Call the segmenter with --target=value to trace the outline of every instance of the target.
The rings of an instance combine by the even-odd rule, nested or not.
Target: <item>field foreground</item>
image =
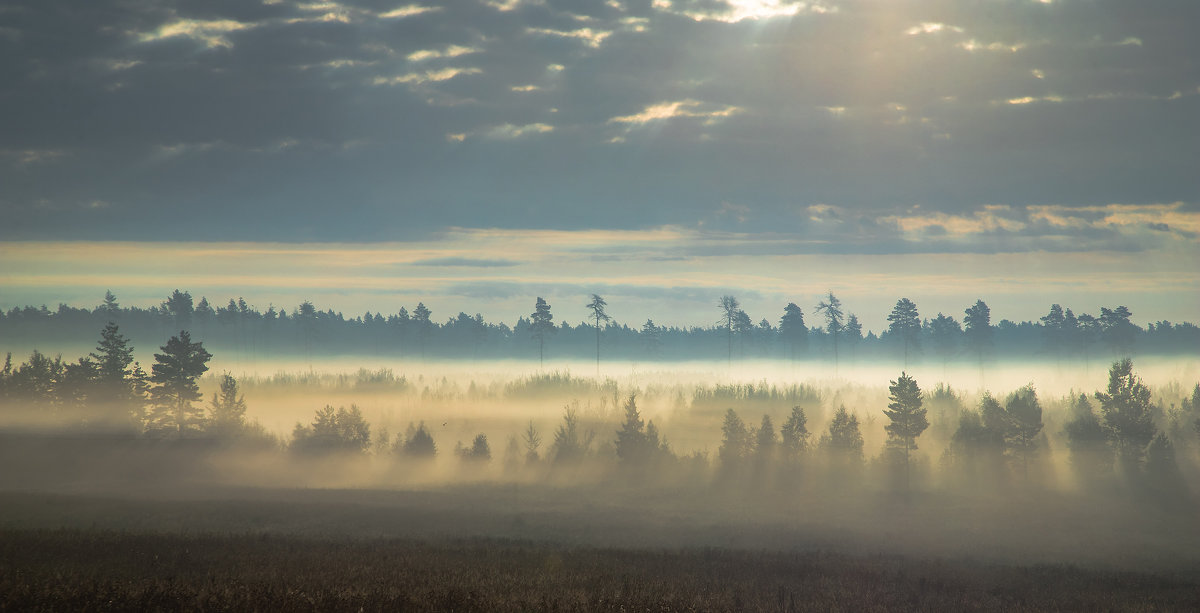
[[[562,491],[520,493],[525,503],[504,502],[493,490],[494,509],[465,491],[396,492],[234,489],[194,494],[106,496],[91,492],[0,492],[0,610],[477,610],[481,611],[590,610],[1034,610],[1200,610],[1200,575],[1187,555],[1157,568],[1098,560],[1073,563],[1070,556],[982,554],[892,546],[877,546],[760,520],[735,522],[726,517],[656,517],[651,509],[586,500],[565,504]]]
[[[855,556],[825,552],[767,552],[707,548],[661,551],[570,546],[498,539],[435,540],[389,539],[378,540],[202,534],[140,534],[98,530],[2,531],[0,543],[0,609],[19,611],[54,610],[455,610],[501,611],[606,610],[703,611],[750,610],[792,611],[949,610],[1196,610],[1200,605],[1200,582],[1129,572],[1087,570],[1070,566],[1012,566],[975,562],[914,559],[892,556]]]

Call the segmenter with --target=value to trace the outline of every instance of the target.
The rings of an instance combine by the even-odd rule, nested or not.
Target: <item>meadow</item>
[[[1194,610],[1200,603],[1200,564],[1159,556],[1158,564],[1138,569],[1138,547],[1123,536],[1108,560],[1082,558],[1083,564],[1048,561],[1071,552],[995,548],[976,542],[973,556],[936,537],[923,550],[896,533],[884,543],[796,521],[750,519],[743,515],[686,517],[663,515],[626,497],[603,504],[587,495],[576,505],[561,491],[506,492],[445,489],[421,492],[275,490],[188,492],[118,497],[89,494],[3,493],[0,497],[0,609],[21,611],[200,610],[629,611],[1110,610]],[[926,508],[920,503],[883,533],[900,532]],[[886,521],[882,508],[870,513]],[[899,503],[881,505],[894,513]],[[1131,546],[1125,559],[1118,546]],[[1144,538],[1145,525],[1133,529]]]

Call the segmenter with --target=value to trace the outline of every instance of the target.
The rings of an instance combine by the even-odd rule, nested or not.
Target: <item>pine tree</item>
[[[839,336],[842,331],[844,326],[843,319],[843,312],[841,306],[841,301],[829,291],[827,299],[819,302],[815,309],[819,313],[823,313],[826,321],[826,329],[832,338],[835,361],[835,372],[836,372],[838,361],[838,344]]]
[[[754,450],[755,478],[760,486],[768,484],[772,477],[771,473],[776,461],[778,441],[772,420],[768,415],[764,415],[759,427],[755,433],[754,442]]]
[[[752,335],[754,327],[752,322],[747,313],[743,310],[738,309],[733,325],[733,332],[737,337],[739,341],[739,357],[744,359],[745,353],[745,348]]]
[[[154,407],[151,419],[156,429],[164,432],[171,431],[182,437],[189,431],[196,430],[202,421],[202,410],[193,404],[202,398],[195,380],[209,369],[206,364],[213,356],[204,349],[201,342],[192,343],[188,332],[184,330],[160,348],[163,353],[154,355],[155,359],[150,380],[155,384],[150,393]]]
[[[1094,411],[1086,395],[1082,394],[1072,399],[1069,412],[1070,416],[1064,427],[1071,463],[1080,477],[1092,482],[1101,480],[1112,471],[1113,455],[1104,426]]]
[[[890,323],[889,328],[889,333],[899,338],[903,345],[905,369],[907,368],[910,351],[919,349],[919,337],[921,329],[921,323],[916,305],[907,298],[902,298],[896,304],[887,319]]]
[[[727,339],[727,362],[731,364],[732,356],[732,342],[734,331],[734,327],[737,323],[738,315],[740,305],[737,299],[731,295],[725,295],[720,298],[718,305],[721,310],[722,315],[718,324],[725,328]]]
[[[1055,303],[1051,305],[1050,311],[1047,315],[1040,318],[1043,330],[1043,341],[1045,350],[1061,357],[1065,339],[1064,333],[1065,317],[1063,309],[1060,304]]]
[[[600,355],[600,323],[610,321],[611,317],[606,313],[605,308],[607,304],[605,300],[597,294],[592,294],[592,301],[587,306],[592,312],[591,317],[594,321],[596,337],[596,357],[597,375],[599,375]]]
[[[658,326],[649,318],[642,328],[640,334],[647,354],[651,357],[658,357],[661,350],[661,340],[662,328]]]
[[[930,330],[933,341],[943,360],[944,368],[949,360],[956,353],[958,340],[962,333],[959,323],[952,317],[946,316],[939,312],[930,324]]]
[[[532,338],[538,342],[539,350],[539,367],[544,367],[544,350],[545,342],[548,336],[554,334],[557,330],[552,322],[553,318],[550,309],[550,305],[541,297],[536,297],[535,310],[531,315],[530,331]]]
[[[783,315],[780,320],[779,327],[780,336],[787,341],[789,347],[791,360],[795,361],[798,349],[803,349],[807,341],[808,329],[805,323],[802,309],[793,302],[789,302],[785,307]]]
[[[1029,458],[1036,450],[1039,434],[1043,428],[1042,415],[1043,411],[1033,386],[1027,385],[1010,394],[1006,399],[1005,408],[1009,426],[1006,437],[1006,446],[1020,457],[1023,478],[1028,481],[1028,470]]]
[[[1133,372],[1132,360],[1126,358],[1113,364],[1109,372],[1109,380],[1106,392],[1098,392],[1096,396],[1101,405],[1101,412],[1105,426],[1114,443],[1121,468],[1128,478],[1139,473],[1145,449],[1157,432],[1153,419],[1150,390]]]
[[[889,436],[888,445],[894,449],[903,449],[905,484],[905,492],[910,489],[910,451],[918,449],[916,440],[929,425],[926,415],[927,411],[922,407],[923,401],[920,390],[915,380],[902,371],[901,378],[891,382],[888,408],[882,412],[892,421],[884,427]]]
[[[978,299],[975,304],[965,310],[964,325],[964,334],[968,348],[976,354],[981,370],[985,357],[991,350],[993,330],[990,324],[990,309],[984,301]]]
[[[1139,329],[1129,321],[1133,313],[1125,306],[1119,306],[1114,309],[1101,308],[1101,316],[1099,320],[1102,336],[1110,346],[1114,353],[1127,356],[1132,350],[1135,338]]]
[[[1174,495],[1179,496],[1187,490],[1181,474],[1173,445],[1164,432],[1158,432],[1152,439],[1146,449],[1145,472],[1146,482],[1152,490],[1161,495]]]
[[[864,442],[860,429],[860,423],[858,417],[849,413],[844,405],[841,405],[835,413],[827,432],[820,440],[820,445],[823,450],[832,455],[835,461],[841,464],[850,464],[857,465],[862,463]]]
[[[799,406],[795,406],[781,428],[781,448],[783,459],[790,464],[797,462],[802,455],[808,450],[810,433],[807,428],[807,419],[804,409]]]
[[[718,456],[723,473],[730,477],[735,476],[740,473],[742,465],[750,450],[751,444],[749,433],[744,423],[731,407],[725,414],[722,427],[723,440],[718,451]]]
[[[959,471],[964,483],[968,486],[975,486],[987,477],[980,474],[979,466],[983,462],[990,444],[990,435],[979,412],[972,410],[963,410],[959,415],[958,425],[952,436],[947,452],[947,457],[951,465]]]
[[[416,330],[421,356],[423,360],[425,357],[426,345],[432,329],[431,311],[420,301],[412,314],[412,323]]]
[[[177,288],[163,305],[164,310],[170,313],[174,320],[174,327],[185,330],[191,328],[191,322],[194,311],[193,302],[190,293],[180,291]]]

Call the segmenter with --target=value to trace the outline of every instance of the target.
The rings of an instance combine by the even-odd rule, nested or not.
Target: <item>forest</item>
[[[481,314],[434,315],[423,303],[391,313],[376,312],[350,316],[306,302],[290,310],[272,305],[263,311],[238,298],[216,306],[203,296],[196,302],[188,291],[174,290],[159,306],[125,308],[110,291],[96,307],[14,307],[0,314],[0,336],[11,347],[72,352],[86,346],[95,331],[111,321],[120,325],[125,335],[141,346],[152,346],[183,329],[215,351],[247,361],[283,355],[302,356],[308,360],[333,355],[389,357],[408,359],[598,359],[654,361],[699,360],[824,360],[829,362],[902,358],[904,362],[947,363],[1012,358],[1097,361],[1120,355],[1196,355],[1200,350],[1200,328],[1193,323],[1160,321],[1138,326],[1131,320],[1133,313],[1125,306],[1100,307],[1093,315],[1052,304],[1038,321],[993,320],[991,309],[982,298],[966,306],[961,314],[921,314],[915,302],[903,297],[892,306],[873,305],[872,312],[887,312],[888,327],[879,332],[864,329],[857,315],[831,292],[813,306],[788,303],[777,313],[749,315],[734,296],[724,296],[714,305],[712,326],[682,327],[671,325],[668,317],[633,325],[612,319],[605,299],[597,294],[568,307],[551,305],[541,298],[531,301],[531,313],[511,324],[485,320]],[[573,325],[554,315],[565,311],[580,319]]]

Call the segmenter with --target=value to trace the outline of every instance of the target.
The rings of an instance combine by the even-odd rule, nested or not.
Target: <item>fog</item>
[[[0,520],[16,526],[94,525],[155,530],[174,529],[180,521],[197,530],[262,529],[356,534],[458,534],[558,540],[614,546],[731,546],[761,548],[815,547],[864,552],[949,556],[1138,568],[1200,568],[1200,528],[1195,493],[1200,491],[1200,435],[1180,412],[1200,378],[1200,359],[1135,359],[1133,372],[1150,388],[1156,428],[1170,437],[1177,473],[1167,476],[1110,462],[1100,478],[1081,453],[1073,453],[1065,429],[1074,399],[1086,394],[1099,414],[1095,392],[1106,389],[1111,363],[1025,362],[955,365],[798,362],[553,363],[542,368],[535,362],[404,362],[351,357],[310,364],[305,360],[232,364],[217,357],[200,383],[206,408],[225,374],[235,377],[246,403],[247,435],[227,439],[201,435],[171,439],[92,425],[78,413],[6,405],[0,450],[2,490],[66,496],[52,514],[15,505],[0,513]],[[1006,450],[989,464],[976,462],[955,446],[964,411],[977,411],[985,391],[1000,401],[1029,385],[1041,404],[1041,426],[1027,455]],[[790,463],[750,446],[741,461],[721,455],[729,408],[755,437],[765,415],[772,421],[774,445],[794,406],[804,408],[808,447]],[[921,386],[929,426],[920,433],[904,472],[887,446],[889,386],[905,371]],[[310,426],[324,407],[359,411],[369,430],[369,444],[353,451],[303,450],[294,438],[297,425]],[[618,439],[631,395],[641,420],[657,430],[658,447],[635,463],[620,456]],[[848,461],[823,442],[838,408],[844,406],[861,427],[862,456]],[[556,436],[569,412],[577,418],[578,454],[556,458]],[[416,457],[400,445],[423,424],[436,446],[436,455]],[[472,441],[485,434],[490,457],[471,457]],[[198,508],[227,514],[224,520],[206,519]],[[529,427],[541,438],[530,458]],[[113,501],[106,512],[95,512],[95,500]]]

